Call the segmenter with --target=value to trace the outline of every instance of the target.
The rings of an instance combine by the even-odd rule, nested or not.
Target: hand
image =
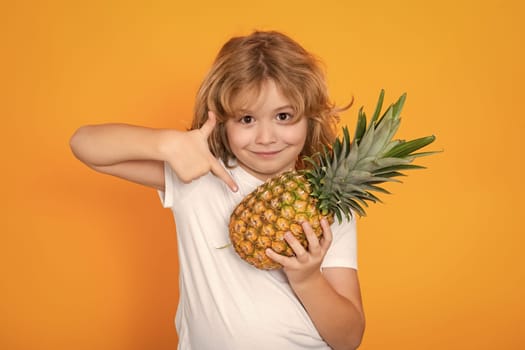
[[[216,117],[214,113],[210,111],[207,120],[200,129],[183,132],[178,132],[175,144],[172,148],[176,150],[171,153],[171,157],[168,157],[168,162],[179,178],[184,182],[189,182],[204,175],[210,171],[216,176],[226,183],[231,190],[235,192],[238,188],[234,180],[218,160],[213,155],[210,151],[207,141],[216,124]]]
[[[295,257],[288,257],[281,255],[270,249],[266,249],[267,256],[283,266],[283,270],[287,276],[290,283],[294,289],[298,287],[312,278],[320,277],[320,268],[321,264],[332,241],[333,237],[329,223],[323,217],[321,224],[323,231],[323,238],[319,240],[311,227],[307,222],[303,222],[302,226],[308,241],[308,250],[306,250],[294,236],[289,231],[285,235],[285,239],[295,253]]]

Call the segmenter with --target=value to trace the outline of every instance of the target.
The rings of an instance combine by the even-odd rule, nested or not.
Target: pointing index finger
[[[216,176],[225,182],[228,186],[233,192],[237,192],[238,188],[238,187],[233,178],[232,177],[220,163],[220,162],[213,158],[211,166],[211,172]]]

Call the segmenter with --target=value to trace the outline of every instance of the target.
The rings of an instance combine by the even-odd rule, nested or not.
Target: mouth
[[[280,151],[269,151],[251,152],[258,157],[265,158],[271,158],[276,156],[282,151],[278,150]]]

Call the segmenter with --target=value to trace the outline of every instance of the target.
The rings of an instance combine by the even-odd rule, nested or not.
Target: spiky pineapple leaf
[[[363,107],[361,107],[358,113],[357,125],[356,126],[354,138],[354,142],[356,145],[360,143],[360,141],[366,130],[367,126],[366,116],[363,110]]]
[[[423,152],[413,153],[410,155],[412,158],[416,158],[426,156],[436,154],[441,152],[439,151],[432,151],[428,152]]]
[[[393,106],[393,112],[398,118],[404,106],[406,100],[407,94],[405,93],[403,93],[398,100]]]
[[[366,199],[375,203],[378,202],[382,202],[381,199],[376,196],[372,193],[371,192],[367,192],[367,196]]]
[[[381,173],[380,175],[385,178],[402,177],[407,176],[404,174],[396,171],[392,171],[392,172]]]
[[[376,108],[374,112],[370,121],[370,124],[373,125],[376,121],[380,114],[382,107],[384,99],[384,95],[385,93],[384,89],[381,89],[377,104],[376,103]]]
[[[367,184],[362,186],[367,192],[368,193],[370,194],[370,191],[381,192],[379,193],[387,194],[391,194],[390,191],[387,190],[381,187],[370,184]]]
[[[340,154],[344,157],[342,158],[347,158],[351,150],[351,147],[350,136],[348,128],[345,126],[343,129],[343,150],[345,151]]]
[[[426,146],[431,143],[435,140],[435,135],[430,135],[432,136],[428,136],[400,143],[389,151],[389,152],[384,155],[384,157],[391,157],[400,158],[405,157],[409,155],[413,152],[417,150]]]
[[[351,203],[350,208],[352,209],[360,215],[358,216],[366,216],[366,214],[364,210],[361,206],[362,205],[358,204],[355,200],[350,199],[349,202]]]
[[[324,147],[322,152],[307,160],[312,169],[305,173],[312,186],[312,195],[318,199],[318,204],[321,212],[326,213],[331,212],[340,220],[343,216],[348,217],[355,213],[361,216],[366,215],[364,209],[368,206],[368,202],[382,202],[373,192],[387,194],[391,193],[381,187],[381,183],[392,182],[402,182],[398,179],[404,176],[403,170],[420,169],[424,167],[410,163],[416,158],[433,154],[437,152],[415,152],[436,140],[434,135],[408,141],[393,139],[400,124],[400,117],[406,98],[406,94],[401,95],[399,99],[388,107],[384,113],[381,112],[384,99],[384,90],[382,90],[372,117],[368,123],[363,107],[359,109],[356,127],[353,140],[351,140],[347,127],[343,128],[341,137],[336,139],[331,147]]]
[[[427,168],[426,167],[413,164],[398,164],[400,165],[396,165],[382,168],[375,171],[374,172],[375,175],[379,175],[384,172],[387,172],[401,170],[423,169]]]

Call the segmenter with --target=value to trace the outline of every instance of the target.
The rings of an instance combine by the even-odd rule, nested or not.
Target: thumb
[[[205,122],[201,127],[200,129],[206,138],[208,138],[213,130],[216,124],[216,117],[214,113],[215,112],[209,111],[208,114],[208,118]]]

